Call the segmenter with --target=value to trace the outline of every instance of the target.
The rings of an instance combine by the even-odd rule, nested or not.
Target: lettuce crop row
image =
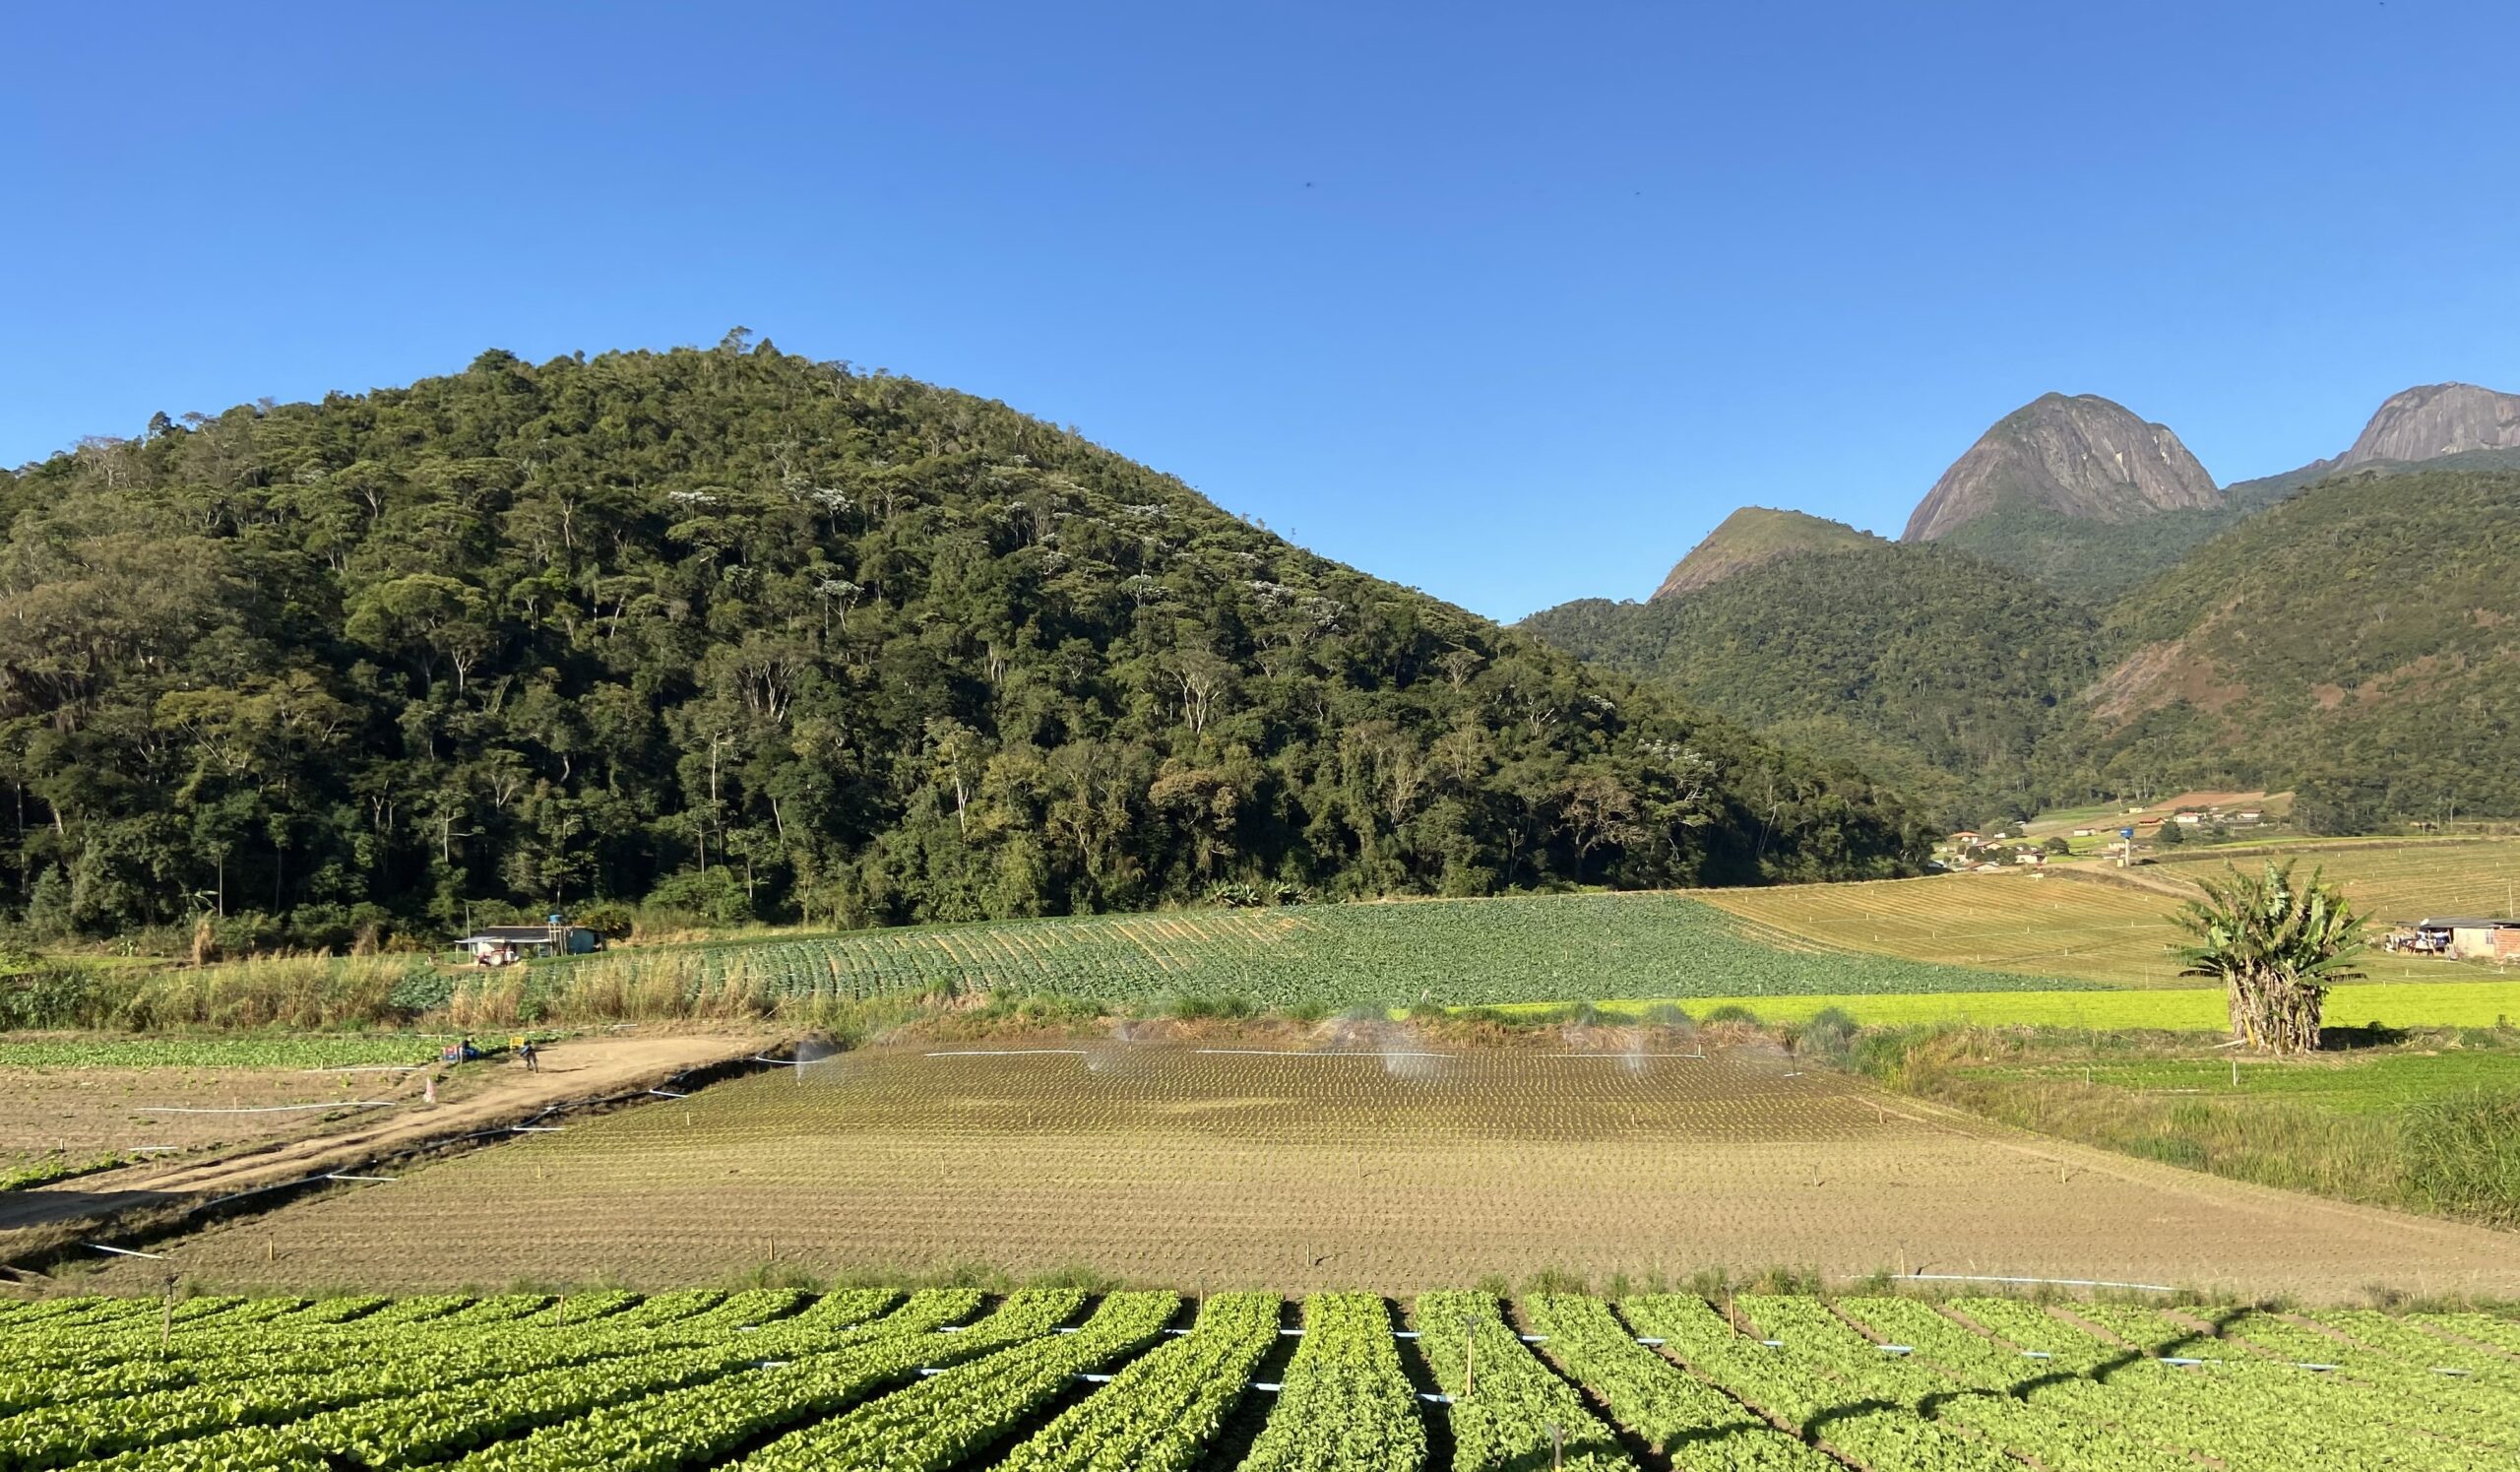
[[[1633,1467],[1610,1432],[1586,1406],[1580,1394],[1536,1358],[1504,1318],[1496,1297],[1481,1292],[1436,1292],[1418,1297],[1413,1318],[1419,1332],[1418,1345],[1443,1391],[1451,1397],[1446,1414],[1454,1438],[1457,1472],[1497,1472],[1554,1463],[1585,1472]]]
[[[1000,1439],[1022,1418],[1068,1389],[1076,1376],[1124,1359],[1156,1340],[1180,1306],[1176,1295],[1157,1291],[1108,1294],[1092,1317],[1073,1333],[1040,1338],[967,1363],[840,1417],[775,1442],[739,1465],[754,1472],[786,1472],[789,1469],[862,1469],[867,1472],[938,1472]]]
[[[1732,1400],[1636,1340],[1603,1301],[1576,1295],[1541,1295],[1524,1303],[1534,1330],[1544,1337],[1544,1353],[1604,1401],[1616,1419],[1682,1469],[1797,1469],[1824,1472],[1838,1464],[1806,1444],[1781,1433]]]
[[[1310,1296],[1303,1305],[1304,1334],[1287,1370],[1276,1408],[1241,1465],[1240,1472],[1422,1472],[1427,1453],[1425,1431],[1396,1347],[1388,1309],[1380,1298],[1364,1294],[1327,1293]]]
[[[1110,1382],[1017,1447],[1001,1465],[1005,1472],[1179,1472],[1196,1464],[1202,1449],[1245,1392],[1249,1376],[1276,1341],[1281,1300],[1271,1294],[1241,1293],[1207,1300],[1191,1332],[1157,1349],[1120,1371]]]

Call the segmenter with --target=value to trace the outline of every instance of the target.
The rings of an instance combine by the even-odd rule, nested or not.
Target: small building
[[[2439,949],[2454,958],[2489,960],[2505,964],[2520,961],[2520,918],[2427,918],[2418,923],[2418,932],[2435,941]]]
[[[538,957],[590,953],[599,948],[600,938],[591,928],[559,924],[532,926],[493,926],[456,941],[457,947],[471,951],[478,965],[501,966]]]
[[[2188,811],[2176,813],[2174,822],[2183,826],[2192,826],[2200,824],[2204,819],[2204,815],[2196,812]]]
[[[2240,824],[2254,825],[2263,822],[2264,815],[2262,809],[2241,809],[2233,814],[2234,821]]]
[[[2072,836],[2076,838],[2089,838],[2096,835],[2096,829],[2089,827],[2080,827],[2072,830]]]
[[[1976,830],[1960,830],[1949,836],[1952,847],[1964,850],[1978,845],[1982,835]]]

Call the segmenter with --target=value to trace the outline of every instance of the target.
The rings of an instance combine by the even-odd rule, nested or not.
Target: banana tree
[[[2203,898],[2186,902],[2175,919],[2197,942],[2177,949],[2184,976],[2220,978],[2227,986],[2233,1037],[2256,1051],[2282,1055],[2315,1051],[2320,1045],[2321,1006],[2328,986],[2362,975],[2351,966],[2363,948],[2362,920],[2339,889],[2315,872],[2305,885],[2295,885],[2291,864],[2269,863],[2261,875],[2246,875],[2234,868],[2225,880],[2200,880]]]

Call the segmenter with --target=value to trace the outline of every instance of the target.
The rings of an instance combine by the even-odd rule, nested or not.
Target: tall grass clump
[[[135,1031],[365,1028],[398,1024],[410,1009],[403,993],[428,971],[427,962],[414,956],[370,954],[340,957],[320,951],[271,954],[201,967],[96,977],[67,1025]]]
[[[2520,1089],[2476,1089],[2410,1108],[2404,1120],[2403,1161],[2408,1185],[2439,1211],[2506,1228],[2520,1227]]]

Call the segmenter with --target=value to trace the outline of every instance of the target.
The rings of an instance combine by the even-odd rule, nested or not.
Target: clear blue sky
[[[2519,6],[2410,0],[2238,4],[1211,5],[16,5],[0,23],[0,177],[14,216],[0,257],[0,462],[13,464],[168,413],[411,381],[499,346],[525,355],[710,342],[741,323],[793,352],[886,367],[1003,400],[1167,471],[1325,553],[1507,619],[1571,596],[1643,596],[1672,559],[1737,503],[1791,505],[1896,534],[1915,499],[1992,418],[2048,389],[2106,394],[2174,427],[2222,480],[2275,472],[2341,449],[2386,393],[2451,377],[2520,390]]]

